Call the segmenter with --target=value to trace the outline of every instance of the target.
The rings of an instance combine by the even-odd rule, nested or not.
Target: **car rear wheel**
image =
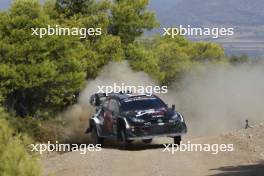
[[[120,133],[121,138],[120,145],[121,143],[120,147],[121,145],[121,149],[128,149],[130,146],[132,142],[133,141],[127,140],[127,136],[125,130],[121,130]]]
[[[152,141],[152,139],[146,139],[142,140],[144,143],[150,144]]]
[[[97,129],[98,128],[94,127],[93,126],[91,134],[92,144],[97,145],[97,144],[101,144],[102,147],[104,144],[104,138],[99,137],[97,130]]]
[[[172,139],[174,140],[174,144],[180,145],[181,143],[181,139],[182,141],[181,136],[176,136]]]

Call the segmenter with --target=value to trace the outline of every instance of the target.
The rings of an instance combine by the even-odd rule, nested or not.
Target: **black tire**
[[[127,136],[125,130],[124,129],[120,131],[120,137],[121,137],[120,141],[120,145],[121,149],[129,149],[130,145],[131,147],[131,142],[133,141],[127,140]]]
[[[142,140],[142,142],[149,144],[152,142],[152,139],[146,139]]]
[[[100,144],[102,147],[104,144],[104,138],[99,137],[97,130],[97,128],[95,127],[93,127],[91,132],[91,136],[92,144],[95,145]]]
[[[179,146],[181,143],[181,139],[182,141],[181,136],[175,136],[174,138],[173,136],[174,144],[175,144]]]

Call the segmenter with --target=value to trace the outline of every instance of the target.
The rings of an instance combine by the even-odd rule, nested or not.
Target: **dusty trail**
[[[245,65],[229,68],[229,67],[209,66],[202,73],[200,67],[184,76],[180,84],[184,88],[176,92],[178,81],[170,89],[169,94],[164,95],[163,99],[169,104],[176,104],[176,107],[185,115],[189,131],[187,135],[203,135],[203,138],[184,138],[185,142],[190,139],[192,143],[211,144],[215,143],[222,144],[234,144],[235,152],[221,152],[216,155],[211,154],[207,152],[177,152],[173,155],[167,152],[162,152],[164,148],[160,144],[172,142],[171,140],[163,139],[154,141],[152,145],[148,146],[140,144],[135,147],[133,151],[123,151],[118,149],[116,145],[111,145],[99,152],[92,152],[82,155],[78,152],[71,152],[44,158],[41,160],[45,176],[49,175],[54,176],[132,176],[223,176],[264,176],[264,125],[251,129],[238,131],[223,135],[211,137],[207,135],[216,134],[220,134],[231,129],[237,129],[244,125],[244,120],[248,119],[255,124],[263,120],[263,92],[264,86],[263,81],[263,63],[256,66]],[[79,104],[86,108],[89,104],[88,97],[97,90],[97,85],[113,85],[113,83],[132,85],[138,85],[138,83],[145,85],[157,85],[145,73],[132,71],[127,62],[120,63],[111,63],[103,69],[99,76],[94,81],[89,81],[85,89],[80,95]],[[65,112],[70,119],[69,123],[71,128],[66,128],[65,135],[71,139],[76,139],[81,138],[78,132],[82,127],[80,125],[86,124],[88,115],[83,115],[83,121],[78,122],[79,116],[83,114],[83,111],[77,107],[74,111]]]
[[[233,143],[235,146],[235,152],[221,152],[216,155],[211,154],[207,152],[177,152],[173,155],[168,152],[163,152],[164,147],[160,144],[172,142],[170,139],[163,139],[155,140],[153,144],[148,146],[140,143],[135,145],[132,150],[126,151],[120,150],[114,145],[109,145],[100,152],[89,152],[83,156],[78,152],[71,152],[64,154],[46,158],[41,161],[44,169],[44,175],[69,176],[125,176],[135,175],[140,176],[203,176],[207,175],[216,176],[264,176],[264,126],[260,126],[253,129],[243,130],[215,137],[202,138],[191,140],[192,143],[207,143],[211,144],[215,143],[222,144]]]

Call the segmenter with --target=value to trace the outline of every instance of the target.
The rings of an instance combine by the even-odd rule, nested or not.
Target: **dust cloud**
[[[90,105],[89,100],[90,96],[95,93],[99,91],[98,86],[105,86],[112,85],[115,83],[120,86],[123,82],[126,85],[135,86],[139,85],[146,86],[152,86],[157,85],[146,73],[142,72],[134,72],[130,67],[128,62],[123,61],[121,62],[111,62],[106,66],[102,70],[96,79],[87,81],[87,84],[84,89],[80,94],[78,99],[78,103],[71,107],[66,110],[61,116],[65,123],[63,127],[63,140],[69,143],[87,143],[89,140],[89,135],[85,134],[87,127],[89,126],[88,121],[89,117],[91,117],[95,111],[95,108]]]
[[[131,69],[128,62],[124,61],[120,62],[111,62],[106,66],[103,69],[99,75],[95,80],[88,80],[87,86],[85,88],[81,93],[79,98],[79,102],[84,105],[88,105],[89,103],[89,96],[99,91],[98,86],[113,86],[114,82],[115,83],[120,86],[123,82],[125,85],[132,86],[138,86],[136,85],[145,86],[154,86],[158,84],[150,78],[146,73],[142,72],[136,72]]]
[[[192,137],[214,135],[231,131],[245,127],[245,121],[247,118],[252,125],[264,120],[264,64],[258,64],[260,65],[222,66],[204,65],[193,69],[185,74],[180,81],[175,82],[170,86],[167,94],[158,95],[167,103],[172,104],[176,104],[176,109],[183,113],[189,129],[188,135]],[[101,72],[96,79],[87,81],[87,85],[80,94],[77,104],[67,110],[63,115],[66,123],[65,130],[65,136],[68,140],[73,139],[82,142],[88,142],[88,137],[83,133],[88,126],[88,119],[95,112],[94,108],[90,106],[89,101],[90,96],[98,91],[98,85],[109,85],[125,83],[125,85],[133,85],[154,86],[158,84],[153,80],[144,72],[136,72],[131,69],[126,61],[120,62],[111,62],[103,68]]]
[[[252,65],[243,64],[245,65],[231,66],[207,65],[199,68],[195,68],[184,76],[182,80],[178,83],[173,84],[168,96],[167,101],[174,102],[179,111],[183,112],[189,128],[189,135],[193,137],[202,136],[215,135],[243,128],[245,127],[245,120],[248,119],[251,126],[264,121],[264,64]],[[180,84],[180,89],[176,90],[173,88],[178,84]]]

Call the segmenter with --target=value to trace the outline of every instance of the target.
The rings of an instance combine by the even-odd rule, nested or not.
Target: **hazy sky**
[[[11,1],[12,0],[0,0],[0,8],[1,10],[5,9],[10,5]]]

